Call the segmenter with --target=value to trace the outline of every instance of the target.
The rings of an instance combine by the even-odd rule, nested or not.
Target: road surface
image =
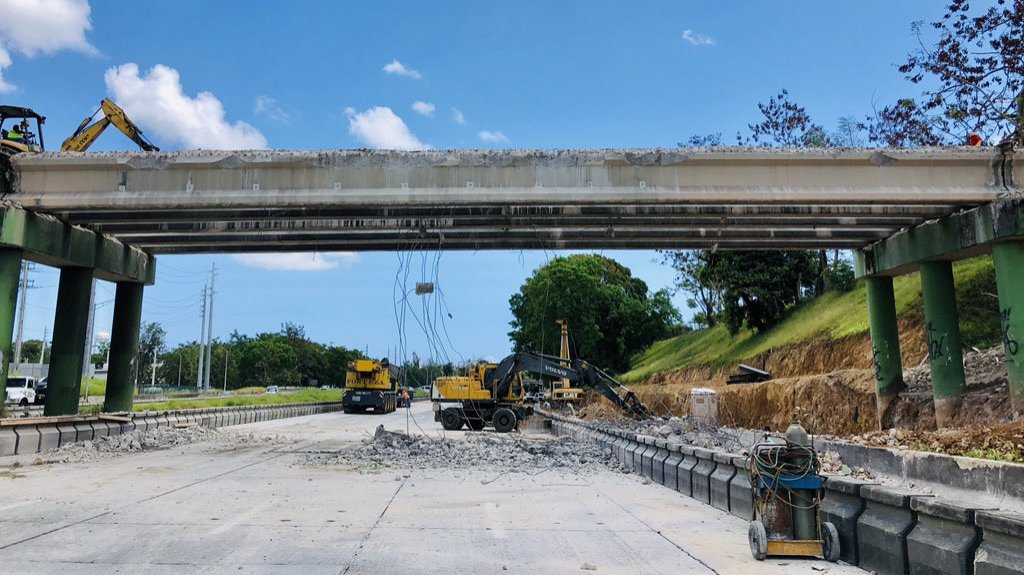
[[[339,466],[313,466],[303,463],[308,454],[345,448],[368,438],[377,426],[441,435],[426,402],[386,416],[325,414],[226,428],[224,433],[280,435],[275,444],[255,442],[216,451],[196,444],[163,451],[131,454],[90,463],[31,465],[31,458],[0,458],[0,565],[5,575],[28,573],[93,574],[225,574],[474,575],[496,573],[539,575],[577,573],[645,575],[714,574],[829,574],[865,573],[857,568],[811,560],[752,560],[746,543],[746,522],[629,474],[603,469],[588,472],[502,473],[498,470],[404,469],[362,472]]]

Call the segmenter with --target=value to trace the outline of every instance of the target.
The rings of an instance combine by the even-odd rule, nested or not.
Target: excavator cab
[[[38,153],[44,151],[42,127],[46,119],[29,108],[4,105],[0,105],[0,153],[7,156],[22,153]],[[30,120],[35,120],[35,130],[33,133]],[[16,125],[19,130],[14,130]],[[20,132],[21,136],[15,136]]]

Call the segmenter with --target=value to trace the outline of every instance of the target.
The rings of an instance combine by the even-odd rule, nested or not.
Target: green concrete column
[[[103,412],[131,411],[133,403],[134,372],[133,368],[137,355],[140,330],[144,287],[142,283],[119,282],[116,289],[110,345],[109,362]]]
[[[899,340],[898,323],[892,277],[867,277],[866,282],[867,299],[873,363],[876,385],[876,402],[880,427],[884,427],[884,417],[893,401],[898,397],[898,393],[904,389],[903,372]]]
[[[936,423],[939,428],[948,427],[960,401],[960,397],[966,388],[952,265],[949,261],[923,262],[920,267],[920,273],[926,325],[926,339],[931,370]]]
[[[1024,418],[1024,345],[1024,266],[1024,240],[1015,242],[995,243],[992,247],[998,292],[1003,340],[1009,379],[1010,400],[1014,419]]]
[[[15,318],[22,261],[22,250],[7,248],[0,248],[0,403],[6,398],[5,392],[8,369],[8,365],[13,358],[12,349],[12,339]]]
[[[92,268],[76,267],[61,268],[56,306],[47,398],[44,411],[46,416],[77,414],[88,325],[88,320],[93,272]]]

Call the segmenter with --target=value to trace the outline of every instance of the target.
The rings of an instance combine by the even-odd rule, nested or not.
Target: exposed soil
[[[845,438],[848,442],[874,446],[920,450],[960,456],[978,457],[1020,463],[1024,463],[1024,422],[1019,422],[984,425],[977,425],[961,428],[932,431],[920,431],[901,429],[877,431]]]

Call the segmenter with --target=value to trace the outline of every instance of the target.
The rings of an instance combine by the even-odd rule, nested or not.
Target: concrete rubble
[[[610,468],[621,471],[621,465],[608,449],[591,442],[577,442],[569,438],[554,439],[542,436],[523,436],[516,434],[474,433],[463,436],[438,437],[387,431],[380,425],[374,435],[355,446],[336,451],[308,454],[302,464],[317,466],[344,466],[366,472],[395,468],[416,469],[471,469],[488,467],[513,472],[537,472],[549,469],[580,472],[596,468]]]
[[[246,446],[275,444],[281,440],[273,436],[259,436],[254,434],[224,433],[208,428],[196,426],[183,428],[158,428],[145,431],[136,431],[125,434],[101,437],[95,440],[69,444],[40,454],[35,460],[35,464],[72,463],[86,463],[121,456],[132,453],[161,450],[200,443],[204,449],[229,449]]]

